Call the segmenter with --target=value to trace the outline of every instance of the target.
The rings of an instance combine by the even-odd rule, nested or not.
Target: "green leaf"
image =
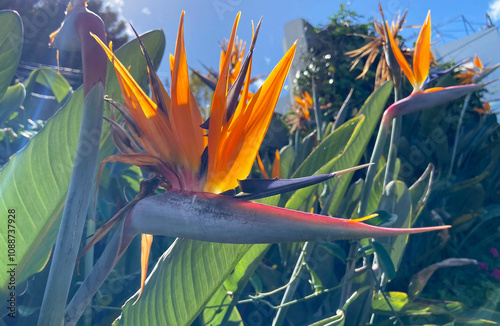
[[[339,153],[329,153],[330,156],[319,157],[315,160],[310,158],[317,154],[312,153],[296,173],[297,176],[310,175],[314,173],[323,173],[341,170],[352,167],[358,164],[375,129],[378,124],[388,98],[392,91],[392,83],[388,82],[383,85],[373,92],[366,101],[358,114],[357,119],[364,117],[362,124],[356,126],[352,134],[353,139],[349,139],[344,151],[339,156]],[[352,172],[341,177],[337,185],[336,192],[329,210],[330,214],[334,215],[338,208],[352,177]],[[309,187],[298,191],[292,196],[287,204],[287,208],[308,210],[311,207],[304,207],[302,203],[310,196],[315,188]],[[346,124],[351,124],[356,120],[351,119],[324,139],[322,143],[328,141]],[[333,189],[334,180],[328,182],[329,188]],[[318,147],[320,149],[321,143]]]
[[[0,123],[5,121],[11,116],[13,112],[19,108],[23,102],[26,94],[24,86],[20,83],[8,87],[4,95],[0,100]]]
[[[357,181],[350,185],[339,207],[337,215],[339,216],[346,217],[357,216],[357,208],[359,203],[359,199],[361,194],[364,183],[364,179],[358,179]]]
[[[322,243],[318,243],[319,246],[324,248],[326,250],[332,255],[336,257],[342,261],[344,264],[345,262],[347,257],[345,252],[343,248],[342,248],[337,244],[333,242],[326,242]]]
[[[433,181],[434,166],[430,163],[427,168],[422,175],[409,189],[412,201],[413,207],[411,220],[413,225],[422,211],[426,203],[430,193],[430,189]]]
[[[313,149],[315,144],[314,144],[316,140],[316,134],[315,130],[304,137],[300,143],[298,146],[298,148],[295,159],[294,163],[296,168],[306,159]]]
[[[0,172],[0,211],[5,212],[9,209],[16,209],[16,246],[17,282],[21,283],[31,275],[39,271],[44,267],[56,238],[60,220],[60,214],[64,204],[75,157],[82,113],[83,97],[83,88],[74,92],[64,107],[48,121],[46,126],[31,140],[27,147],[13,156]],[[147,75],[145,62],[137,41],[132,41],[116,51],[116,55],[126,66],[131,65],[130,71],[137,80],[144,81]],[[163,52],[165,41],[163,31],[152,31],[143,36],[143,41],[149,50],[150,56],[158,58]],[[108,65],[108,80],[105,94],[121,94],[114,70]],[[104,124],[100,157],[110,155],[115,147],[110,145],[109,128]],[[4,272],[0,277],[0,298],[6,294],[8,275]],[[7,248],[7,234],[3,232],[0,236],[0,247]],[[7,259],[7,251],[2,251],[0,258],[1,265],[5,266]]]
[[[316,174],[326,174],[335,171],[331,166],[345,151],[347,146],[355,137],[363,120],[363,117],[356,117],[345,123],[324,139],[311,153],[292,176],[292,178],[304,177]],[[297,210],[309,211],[312,205],[311,197],[318,185],[314,185],[295,191],[286,204],[286,208]]]
[[[417,325],[423,325],[434,324],[443,325],[450,322],[471,324],[476,323],[482,325],[497,325],[500,321],[500,313],[495,311],[482,308],[470,308],[460,302],[452,301],[448,301],[431,304],[425,301],[412,301],[405,292],[388,292],[386,294],[392,307],[404,321],[409,318],[408,324]],[[372,302],[372,311],[377,314],[387,316],[393,316],[392,310],[385,300],[382,294],[378,292],[375,296]]]
[[[211,298],[207,304],[201,315],[201,325],[207,325],[205,326],[216,325],[223,325],[225,322],[232,326],[244,326],[242,319],[237,309],[231,304],[233,300],[226,290],[221,286],[217,291]],[[231,309],[228,308],[231,306]],[[227,316],[225,315],[230,314]]]
[[[234,319],[233,315],[237,312],[235,305],[239,298],[241,292],[244,288],[260,262],[268,250],[271,245],[265,244],[260,244],[258,245],[253,245],[238,263],[235,267],[233,272],[229,275],[217,292],[211,298],[202,314],[203,321],[203,325],[221,325],[228,312],[230,312],[231,316],[228,320]],[[216,305],[219,302],[224,302],[225,306]]]
[[[387,185],[381,200],[379,208],[388,212],[391,213],[394,219],[390,226],[396,228],[408,228],[411,226],[412,206],[411,196],[407,187],[404,182],[396,180],[398,181],[392,181]],[[378,241],[384,246],[389,249],[390,255],[396,271],[397,271],[403,255],[406,245],[408,239],[408,235],[401,235],[389,237],[379,238]]]
[[[220,287],[240,260],[253,245],[237,245],[213,243],[183,239],[177,239],[174,243],[160,258],[146,283],[141,299],[134,304],[138,293],[124,304],[121,317],[116,324],[121,325],[190,325],[202,310],[209,300]]]
[[[30,108],[31,104],[32,93],[36,84],[39,84],[50,90],[55,97],[57,102],[61,104],[71,90],[71,86],[70,85],[65,78],[56,71],[50,68],[46,67],[41,67],[31,72],[30,76],[25,84],[27,96],[23,104],[26,110]]]
[[[18,66],[21,55],[23,43],[23,27],[21,18],[17,12],[10,10],[2,10],[0,13],[0,87],[0,98],[3,97],[14,76]]]
[[[309,281],[314,292],[317,293],[321,293],[322,290],[324,290],[324,287],[322,282],[318,275],[309,265],[310,264],[305,263],[306,268],[308,271],[311,277],[311,278]]]
[[[280,154],[280,158],[281,178],[283,179],[289,179],[292,173],[292,168],[295,160],[295,156],[294,149],[292,145],[289,145],[281,149]]]
[[[378,242],[374,240],[372,243],[372,245],[377,253],[380,262],[383,269],[389,279],[392,279],[396,274],[395,268],[393,263],[391,257],[383,245]]]
[[[378,171],[373,181],[370,197],[367,208],[366,213],[370,214],[378,210],[379,203],[382,197],[384,185],[384,179],[386,167],[388,165],[384,164]]]

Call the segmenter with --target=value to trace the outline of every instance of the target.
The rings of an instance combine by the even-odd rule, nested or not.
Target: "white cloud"
[[[108,0],[104,2],[104,6],[108,6],[113,9],[117,14],[118,12],[118,18],[119,20],[123,20],[126,22],[125,33],[126,34],[130,37],[134,36],[135,35],[129,23],[133,23],[128,19],[126,19],[123,15],[123,8],[125,3],[124,0]]]
[[[255,80],[252,84],[253,88],[254,86],[257,91],[261,86],[262,86],[265,81],[265,79],[263,78],[259,78]]]
[[[494,1],[489,3],[489,9],[488,13],[493,21],[496,21],[500,19],[500,0],[494,0]]]
[[[269,65],[271,61],[272,60],[268,57],[265,57],[263,58],[267,65]]]
[[[142,10],[142,13],[146,15],[151,15],[151,12],[148,7],[144,7]]]
[[[109,0],[104,3],[105,5],[110,7],[121,14],[122,12],[122,8],[124,4],[124,0]]]

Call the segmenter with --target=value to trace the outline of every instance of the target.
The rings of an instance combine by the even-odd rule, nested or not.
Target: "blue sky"
[[[251,20],[257,21],[263,16],[263,22],[253,59],[253,74],[269,73],[283,54],[282,40],[284,35],[283,28],[284,24],[297,18],[303,18],[315,25],[328,23],[328,17],[337,12],[342,1],[332,0],[313,0],[309,1],[287,0],[190,0],[180,1],[140,0],[111,0],[107,2],[120,11],[125,20],[131,22],[139,33],[160,28],[164,30],[167,41],[166,53],[174,52],[176,35],[181,11],[185,9],[185,36],[188,65],[201,70],[200,60],[209,67],[218,67],[220,49],[218,42],[229,37],[234,18],[238,10],[242,12],[238,33],[239,37],[249,41],[251,37]],[[467,34],[460,16],[464,15],[476,31],[486,25],[485,13],[489,12],[493,22],[500,21],[500,0],[453,1],[449,0],[381,0],[387,20],[408,8],[407,25],[418,25],[422,23],[428,10],[431,10],[433,30],[433,41],[448,41]],[[351,0],[347,2],[348,8],[364,16],[363,21],[367,22],[373,17],[379,18],[377,1]],[[162,79],[169,75],[167,65],[163,64],[159,72]],[[409,36],[413,33],[409,28]]]

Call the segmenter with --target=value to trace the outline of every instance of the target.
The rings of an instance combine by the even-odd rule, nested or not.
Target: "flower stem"
[[[292,276],[293,280],[290,281],[286,289],[279,308],[275,317],[272,324],[274,326],[278,326],[282,324],[284,320],[286,313],[287,309],[286,303],[292,300],[299,283],[296,281],[302,270],[302,266],[307,263],[314,249],[315,244],[314,242],[306,241],[303,246],[303,247],[293,271]],[[337,180],[327,199],[327,200],[320,213],[322,215],[327,215],[334,194],[338,183],[338,178]]]
[[[321,143],[322,135],[322,121],[321,117],[320,106],[317,100],[317,94],[316,85],[314,79],[314,77],[312,77],[312,97],[315,116],[316,127],[317,131],[317,141]]]
[[[78,148],[63,214],[58,236],[52,257],[52,261],[41,309],[38,325],[62,325],[63,317],[76,260],[79,249],[85,223],[87,210],[90,200],[97,162],[100,140],[102,123],[104,88],[102,84],[97,84],[89,93],[84,102],[84,108]]]
[[[393,119],[390,144],[387,160],[386,169],[384,179],[384,190],[387,184],[393,180],[394,176],[394,172],[397,156],[397,152],[399,140],[401,132],[402,122],[402,118],[403,117],[399,116]],[[401,98],[401,87],[394,85],[394,102],[398,102]]]
[[[453,170],[455,162],[456,154],[459,140],[460,136],[460,132],[462,127],[463,119],[471,97],[472,93],[469,93],[466,97],[460,115],[458,125],[456,131],[453,150],[451,160],[450,166],[447,178],[448,182],[450,180]]]
[[[372,189],[373,181],[377,171],[377,167],[388,135],[387,123],[384,121],[385,115],[381,122],[379,130],[375,144],[370,161],[371,164],[368,168],[360,199],[360,203],[358,209],[358,218],[366,215],[370,194]],[[346,267],[346,271],[344,279],[350,279],[354,273],[356,262],[357,251],[359,246],[358,241],[351,241]],[[349,282],[343,286],[341,293],[340,305],[339,309],[343,306],[343,302],[350,297],[352,284]]]
[[[105,31],[103,21],[91,11],[79,11],[74,20],[74,29],[77,34],[72,36],[80,39],[84,76],[84,94],[83,113],[80,132],[72,174],[58,235],[52,257],[52,261],[39,317],[38,326],[63,325],[64,311],[67,301],[73,274],[83,232],[88,208],[91,196],[97,163],[102,129],[102,121],[104,106],[104,87],[107,61],[105,55],[100,51],[96,52],[96,42],[88,32],[92,32],[105,41]]]
[[[127,228],[124,227],[124,223],[120,223],[108,244],[90,273],[79,288],[66,308],[65,313],[65,326],[70,326],[75,325],[99,288],[111,272],[118,261],[134,238],[136,234],[127,232]]]

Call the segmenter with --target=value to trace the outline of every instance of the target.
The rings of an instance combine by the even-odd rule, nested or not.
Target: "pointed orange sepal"
[[[430,47],[431,33],[431,23],[430,10],[422,27],[416,43],[414,55],[413,60],[413,70],[415,79],[415,83],[413,85],[416,92],[420,90],[428,75],[431,57]]]
[[[149,234],[141,234],[141,275],[140,288],[139,295],[136,300],[133,304],[134,304],[138,301],[141,296],[144,289],[145,282],[147,275],[148,264],[150,251],[153,239],[153,235]]]
[[[483,66],[482,62],[477,55],[476,53],[474,60],[473,61],[473,62],[476,67],[480,70],[484,69],[483,68]]]
[[[262,175],[262,178],[267,179],[269,179],[269,176],[266,171],[260,156],[261,155],[257,154],[257,162]]]
[[[399,65],[408,79],[412,85],[415,85],[415,77],[409,65],[399,47],[396,43],[392,34],[393,33],[388,33],[389,39],[393,53]],[[387,22],[385,22],[387,30],[390,30]]]
[[[280,157],[279,151],[280,150],[276,150],[275,153],[275,158],[273,162],[273,165],[271,174],[272,178],[276,178],[280,179],[281,177]]]

